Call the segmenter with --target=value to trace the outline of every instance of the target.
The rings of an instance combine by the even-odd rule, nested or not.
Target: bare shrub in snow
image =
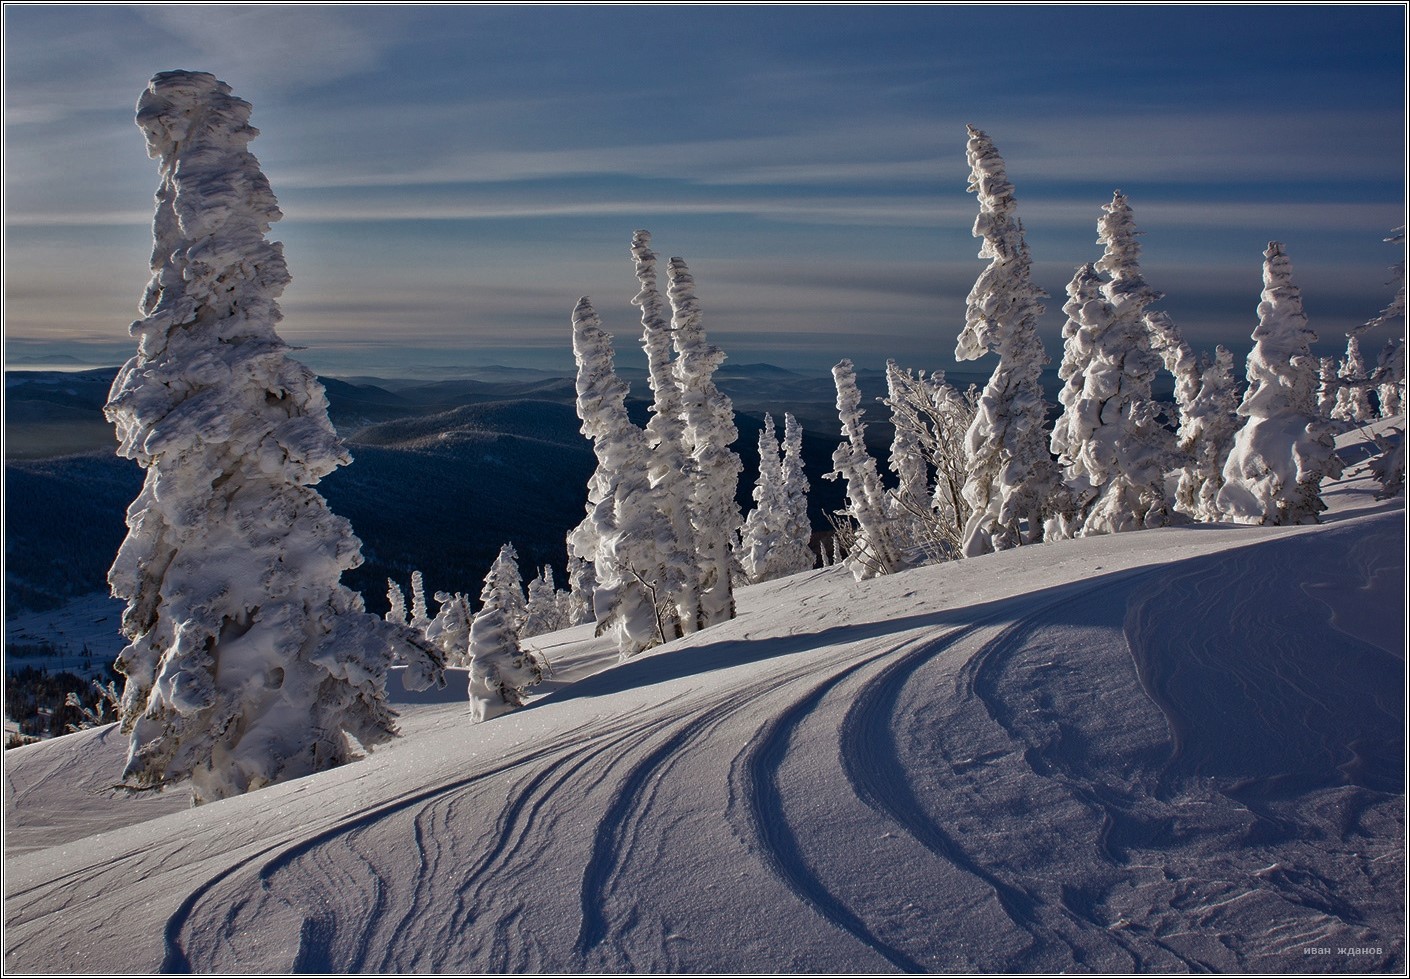
[[[835,534],[841,537],[846,547],[844,562],[857,581],[894,572],[903,566],[900,551],[894,539],[885,491],[874,459],[868,453],[864,438],[865,424],[862,420],[861,398],[852,361],[844,359],[832,369],[837,395],[837,407],[844,440],[833,453],[833,471],[825,475],[825,479],[844,479],[846,488],[846,506],[835,523]]]

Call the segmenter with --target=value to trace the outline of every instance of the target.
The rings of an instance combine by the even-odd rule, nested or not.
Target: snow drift
[[[1388,971],[1404,967],[1404,502],[1377,502],[1361,468],[1328,487],[1326,524],[1285,527],[1197,525],[1027,547],[859,582],[837,567],[741,589],[738,618],[615,665],[616,648],[584,627],[533,638],[555,670],[523,710],[474,726],[454,681],[455,701],[400,694],[402,739],[355,764],[189,810],[179,793],[126,796],[110,791],[125,747],[112,727],[88,731],[7,753],[6,971],[732,971]]]

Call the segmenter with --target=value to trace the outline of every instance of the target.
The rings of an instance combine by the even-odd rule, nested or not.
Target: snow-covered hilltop
[[[992,140],[971,126],[968,153],[983,260],[955,351],[959,358],[999,357],[983,390],[888,362],[885,380],[892,435],[887,477],[873,454],[856,370],[845,358],[833,370],[841,441],[823,478],[846,484],[821,571],[814,566],[801,425],[785,411],[783,443],[764,414],[751,513],[740,512],[737,411],[715,380],[726,353],[707,341],[693,276],[672,257],[663,298],[647,231],[631,243],[652,401],[645,426],[633,420],[609,336],[587,296],[571,315],[576,412],[595,459],[578,525],[566,533],[568,591],[538,559],[524,576],[514,543],[502,543],[475,603],[469,583],[387,578],[387,614],[374,616],[341,577],[361,562],[359,541],[313,486],[350,459],[330,420],[324,388],[275,333],[287,268],[267,234],[280,212],[248,145],[250,107],[207,73],[158,74],[139,103],[138,122],[160,167],[152,277],[132,332],[140,341],[105,405],[124,455],[147,471],[109,580],[126,607],[119,720],[7,753],[5,965],[8,972],[471,972],[1294,971],[1405,967],[1405,545],[1402,340],[1369,367],[1353,334],[1344,363],[1318,361],[1286,251],[1270,242],[1242,405],[1227,349],[1201,357],[1186,343],[1140,272],[1132,208],[1118,191],[1097,223],[1103,258],[1079,266],[1067,293],[1059,419],[1047,426],[1039,300],[1013,187]],[[1175,378],[1173,406],[1153,396],[1160,369]]]
[[[7,755],[6,971],[698,971],[1085,970],[1394,971],[1404,964],[1404,512],[1355,466],[1328,490],[1324,525],[1181,527],[1060,542],[856,582],[841,566],[739,589],[739,618],[617,663],[616,646],[584,626],[538,638],[555,671],[523,710],[474,726],[460,690],[447,704],[401,693],[403,738],[354,765],[189,810],[165,797],[126,797],[109,789],[125,746],[111,726],[16,750]]]

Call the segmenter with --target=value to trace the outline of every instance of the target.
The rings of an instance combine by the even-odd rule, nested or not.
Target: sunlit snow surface
[[[404,738],[345,768],[190,810],[183,790],[127,797],[112,790],[126,745],[110,727],[6,753],[6,971],[716,971],[1401,970],[1404,962],[1404,502],[1377,503],[1357,468],[1332,491],[1324,525],[1287,528],[1209,526],[1148,531],[1020,549],[858,583],[838,568],[740,590],[740,618],[622,663],[589,626],[535,639],[556,667],[548,692],[517,713],[472,726],[461,673],[440,697],[400,695]]]

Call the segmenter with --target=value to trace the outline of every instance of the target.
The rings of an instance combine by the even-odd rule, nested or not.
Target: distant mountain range
[[[576,415],[574,379],[533,370],[497,368],[451,379],[323,378],[333,421],[348,443],[355,463],[330,475],[319,486],[335,512],[349,519],[363,543],[365,564],[346,578],[377,609],[382,609],[388,576],[405,585],[413,569],[424,572],[428,589],[478,593],[483,576],[504,541],[515,543],[526,578],[544,563],[554,565],[560,585],[564,583],[564,535],[583,518],[587,481],[597,464]],[[110,368],[77,372],[13,371],[6,374],[6,499],[7,613],[58,606],[74,596],[106,589],[106,571],[125,532],[124,514],[141,486],[142,472],[134,463],[115,457],[113,431],[101,414],[115,370]],[[842,506],[843,486],[823,480],[838,440],[831,377],[799,374],[769,365],[738,365],[719,372],[719,384],[735,401],[740,436],[734,446],[744,465],[737,502],[747,513],[757,472],[757,440],[765,410],[773,413],[780,430],[784,411],[792,411],[805,428],[804,448],[815,530],[827,531],[826,514]],[[862,377],[868,395],[884,394],[884,375],[874,371]],[[870,429],[881,455],[891,435],[880,420]],[[639,425],[648,418],[648,402],[637,398],[627,407]],[[649,396],[645,375],[626,374],[638,396]]]

